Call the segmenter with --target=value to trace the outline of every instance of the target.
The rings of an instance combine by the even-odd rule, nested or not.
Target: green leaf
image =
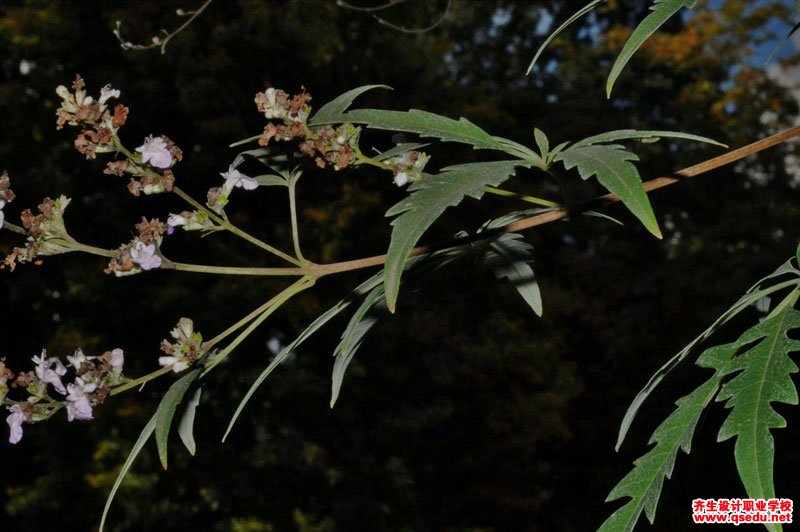
[[[745,309],[762,298],[778,291],[798,284],[800,272],[792,266],[791,261],[787,261],[772,273],[761,279],[746,291],[747,292],[720,316],[705,330],[682,349],[654,373],[643,388],[638,392],[625,414],[621,423],[615,449],[618,451],[639,409],[646,399],[666,376],[694,350],[695,346],[707,339],[721,327]],[[794,279],[782,282],[773,282],[790,274]],[[770,282],[770,286],[763,286]]]
[[[588,179],[593,176],[597,176],[598,181],[610,192],[616,195],[622,202],[643,224],[656,238],[662,238],[661,233],[648,197],[643,187],[637,168],[631,161],[639,161],[637,156],[618,145],[589,145],[587,146],[573,146],[556,155],[555,160],[562,162],[567,170],[577,167],[579,173],[583,179]]]
[[[484,263],[489,269],[493,270],[495,275],[498,279],[507,278],[534,312],[541,317],[543,313],[542,299],[540,289],[533,270],[529,264],[533,259],[532,253],[533,247],[520,234],[507,233],[500,236],[492,242],[484,256]]]
[[[417,150],[430,145],[426,143],[401,143],[390,149],[373,156],[374,160],[383,161],[410,151]]]
[[[382,284],[378,285],[367,295],[348,323],[334,352],[335,361],[332,376],[332,387],[330,405],[332,409],[339,395],[346,370],[367,333],[378,320],[377,316],[369,313],[378,305],[385,306],[385,296]]]
[[[722,360],[704,353],[698,360],[698,365],[716,368],[722,375],[736,375],[723,386],[716,400],[726,401],[726,407],[732,410],[718,433],[718,442],[737,437],[734,452],[738,471],[749,497],[756,499],[769,499],[775,497],[773,478],[774,456],[774,441],[770,430],[787,427],[785,419],[774,410],[771,403],[778,402],[793,405],[798,405],[798,394],[790,376],[799,370],[788,354],[800,351],[800,341],[789,338],[788,333],[800,328],[800,313],[787,305],[783,310],[746,331],[737,341],[726,346],[729,353],[737,355],[730,360]]]
[[[185,394],[194,380],[198,377],[201,371],[200,369],[195,369],[185,375],[180,379],[172,384],[161,400],[155,415],[156,419],[155,436],[160,461],[164,469],[167,469],[167,447],[169,432],[176,409],[182,400]]]
[[[143,429],[139,437],[133,446],[117,477],[106,501],[99,526],[99,532],[103,531],[106,519],[113,499],[127,473],[138,455],[147,441],[154,432],[156,424],[156,414],[148,422]]]
[[[614,142],[622,140],[638,140],[642,141],[652,139],[673,138],[701,142],[723,147],[728,146],[706,137],[686,133],[666,131],[655,131],[627,129],[607,132],[586,138],[573,144],[572,149],[584,146]]]
[[[549,141],[547,137],[544,132],[537,128],[534,128],[534,135],[536,142],[541,154],[542,159],[547,160],[549,153]]]
[[[406,112],[400,111],[369,109],[361,109],[330,117],[327,121],[332,123],[349,122],[359,124],[365,124],[368,128],[394,131],[415,133],[423,137],[437,138],[443,141],[456,142],[470,144],[476,149],[492,149],[505,151],[504,144],[495,139],[485,131],[466,119],[454,120],[450,118],[429,112],[413,109]]]
[[[384,85],[368,85],[353,89],[344,93],[338,97],[322,106],[308,121],[308,125],[313,126],[329,123],[339,122],[338,117],[345,112],[357,97],[370,90],[378,88],[382,88],[392,90],[391,87]]]
[[[415,182],[409,187],[410,195],[386,211],[387,216],[398,216],[392,223],[393,229],[385,266],[385,286],[388,308],[394,312],[400,285],[400,279],[410,253],[422,235],[442,214],[448,207],[456,206],[467,196],[479,199],[483,195],[486,186],[497,186],[513,175],[517,166],[529,166],[524,160],[505,161],[464,164],[443,169],[441,173]]]
[[[256,180],[260,186],[288,186],[288,182],[283,177],[273,174],[266,174],[262,175],[255,176]]]
[[[670,18],[684,7],[689,8],[694,6],[697,0],[656,0],[650,8],[652,12],[638,25],[629,38],[617,58],[608,77],[606,88],[608,97],[610,97],[613,86],[625,66],[642,44]]]
[[[178,427],[178,435],[189,453],[194,456],[196,452],[196,444],[193,432],[196,409],[200,402],[202,391],[202,387],[198,387],[194,394],[187,405]]]
[[[614,512],[599,528],[599,532],[629,532],[633,530],[643,510],[651,524],[653,523],[664,480],[671,477],[679,448],[689,455],[691,448],[691,442],[698,420],[706,407],[718,392],[721,376],[715,375],[688,395],[681,398],[676,402],[678,408],[660,424],[647,444],[656,444],[652,449],[634,462],[634,467],[616,486],[609,495],[605,502],[613,501],[625,497],[632,498],[626,504]]]
[[[548,37],[538,49],[526,72],[526,75],[530,74],[538,59],[544,50],[561,32],[580,18],[588,13],[600,4],[607,0],[592,0],[591,2],[575,13],[563,23],[553,32]]]
[[[766,60],[764,64],[768,64],[773,58],[775,55],[785,44],[800,28],[800,22],[794,25],[778,44],[774,48]]]

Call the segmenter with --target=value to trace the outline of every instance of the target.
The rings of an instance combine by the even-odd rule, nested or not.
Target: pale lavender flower
[[[121,348],[116,348],[111,351],[111,359],[109,363],[112,368],[112,370],[115,375],[119,375],[122,371],[124,363],[124,352]]]
[[[407,173],[405,172],[398,172],[394,177],[394,183],[399,187],[401,187],[405,185],[409,182],[409,177]]]
[[[79,420],[89,420],[93,419],[91,402],[87,394],[93,392],[96,388],[96,384],[92,383],[86,384],[80,377],[76,377],[75,383],[67,384],[68,393],[65,402],[68,417],[68,421]]]
[[[259,186],[256,179],[245,175],[240,172],[232,166],[229,166],[228,171],[219,174],[226,180],[223,189],[229,193],[234,188],[243,188],[246,190],[253,190]]]
[[[154,244],[145,244],[138,239],[130,251],[132,261],[140,266],[144,270],[148,270],[161,267],[162,262],[161,257],[156,254],[156,249]]]
[[[5,200],[0,199],[0,228],[1,230],[4,224],[4,214],[2,210],[4,208],[5,204]]]
[[[66,356],[70,366],[78,370],[80,369],[83,363],[93,357],[86,357],[80,348],[77,348],[72,356]]]
[[[159,365],[166,367],[170,367],[173,372],[178,373],[188,368],[190,364],[186,358],[182,356],[163,356],[158,358]]]
[[[185,217],[179,214],[170,214],[167,220],[167,227],[168,225],[167,234],[171,235],[174,233],[175,227],[184,226],[186,225],[187,221]]]
[[[36,365],[35,372],[37,377],[44,383],[52,384],[57,391],[66,395],[66,389],[61,381],[60,377],[66,374],[66,368],[58,358],[45,358],[46,350],[43,350],[39,357],[34,356],[32,360]]]
[[[101,90],[101,94],[98,102],[102,105],[106,103],[108,99],[113,98],[119,98],[120,94],[120,90],[113,89],[111,85],[107,83]]]
[[[173,158],[163,138],[150,135],[145,140],[144,144],[135,150],[142,154],[141,159],[141,163],[147,163],[156,168],[167,169],[173,164]]]
[[[7,408],[11,413],[6,419],[10,429],[9,443],[16,444],[21,440],[23,434],[22,423],[27,419],[21,408],[17,403]]]

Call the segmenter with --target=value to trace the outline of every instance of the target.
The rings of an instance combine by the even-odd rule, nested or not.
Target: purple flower
[[[187,221],[185,217],[179,214],[170,214],[167,220],[168,229],[166,234],[171,235],[174,233],[175,227],[185,226]]]
[[[165,169],[170,167],[173,162],[173,158],[163,138],[150,135],[145,140],[144,144],[135,150],[142,154],[141,159],[141,163],[147,163],[156,168]]]
[[[256,179],[245,175],[241,173],[231,165],[227,172],[219,173],[226,180],[223,186],[226,195],[234,188],[243,188],[246,190],[253,190],[259,186]]]
[[[77,348],[72,356],[66,356],[70,366],[74,368],[76,371],[79,370],[84,362],[94,357],[86,357],[80,348]]]
[[[145,244],[138,239],[130,251],[132,261],[137,264],[144,270],[148,270],[161,267],[162,262],[161,257],[156,254],[155,244]]]
[[[63,376],[67,371],[65,367],[58,358],[45,359],[46,351],[44,349],[39,357],[34,356],[32,360],[36,365],[35,372],[37,377],[44,383],[52,384],[57,391],[66,395],[66,390],[59,376]]]
[[[93,419],[91,402],[87,394],[93,392],[96,388],[96,384],[92,383],[86,384],[80,377],[76,377],[75,383],[67,384],[68,394],[65,401],[69,421],[78,420],[89,420]]]
[[[11,413],[6,419],[10,429],[9,443],[16,444],[21,440],[23,434],[22,423],[27,419],[21,408],[17,403],[7,408]]]
[[[0,228],[1,230],[4,224],[4,214],[2,210],[4,208],[5,204],[5,200],[0,199]]]

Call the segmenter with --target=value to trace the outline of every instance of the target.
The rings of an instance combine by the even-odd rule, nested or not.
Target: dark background
[[[415,292],[402,292],[397,313],[375,327],[351,366],[335,410],[328,407],[333,350],[346,320],[338,320],[309,342],[257,392],[226,444],[218,442],[238,401],[271,357],[264,343],[277,334],[288,340],[370,273],[363,271],[327,279],[279,311],[208,378],[197,422],[198,455],[192,459],[174,439],[168,472],[161,471],[152,443],[143,451],[112,506],[109,530],[313,531],[482,531],[592,530],[620,504],[603,502],[678,398],[707,376],[687,362],[647,402],[620,454],[613,451],[618,425],[629,402],[656,368],[701,331],[751,284],[793,255],[798,239],[798,179],[783,164],[791,144],[656,193],[651,197],[666,238],[655,241],[618,205],[603,211],[626,222],[624,227],[590,217],[530,230],[546,313],[538,320],[510,286],[466,259],[431,277]],[[716,11],[701,1],[690,20],[674,19],[637,54],[606,101],[604,79],[629,30],[645,15],[648,2],[612,1],[553,43],[530,78],[522,75],[553,18],[561,22],[584,2],[454,1],[443,23],[428,33],[409,34],[386,28],[369,16],[325,1],[218,0],[165,51],[122,51],[111,30],[120,19],[124,37],[139,42],[182,22],[173,12],[183,2],[5,1],[0,7],[0,166],[11,174],[18,200],[5,208],[8,221],[49,194],[74,197],[67,216],[69,231],[83,241],[110,248],[127,241],[140,215],[161,216],[184,208],[174,196],[132,198],[123,179],[101,173],[106,158],[86,162],[71,146],[75,130],[55,131],[56,87],[82,74],[93,93],[110,81],[132,111],[121,137],[132,148],[148,134],[168,134],[187,154],[176,170],[179,185],[201,199],[238,152],[227,144],[260,132],[264,125],[252,97],[266,87],[309,91],[317,108],[343,91],[365,84],[385,83],[395,90],[370,92],[357,105],[397,109],[417,108],[471,120],[491,132],[529,145],[536,125],[556,143],[619,128],[670,129],[712,136],[735,147],[757,140],[793,122],[797,109],[790,92],[763,71],[763,49],[796,21],[789,2],[727,1]],[[80,346],[92,354],[122,346],[129,376],[156,369],[159,344],[180,316],[190,316],[209,339],[268,298],[286,282],[165,272],[119,279],[104,275],[98,257],[66,255],[0,274],[0,353],[14,369],[26,369],[42,348],[62,357]],[[0,445],[0,530],[96,530],[106,495],[129,450],[169,382],[155,382],[143,391],[110,399],[89,423],[68,423],[61,416],[27,429],[20,445]],[[382,213],[403,196],[387,174],[366,170],[340,173],[309,171],[300,182],[301,233],[308,259],[327,263],[385,252],[391,228]],[[691,456],[679,455],[674,478],[666,483],[653,530],[689,529],[691,498],[745,497],[733,465],[733,441],[714,443],[725,410],[716,404],[698,425]],[[234,222],[288,250],[291,246],[284,193],[268,188],[252,194],[235,193],[229,212]],[[178,234],[164,248],[169,257],[213,264],[265,265],[274,263],[230,236]],[[775,432],[777,495],[800,501],[797,410],[778,405],[790,428]],[[643,177],[661,176],[721,152],[692,143],[637,145]],[[432,242],[526,204],[491,196],[453,208],[423,239]],[[393,23],[425,27],[445,10],[444,1],[410,0],[381,13]],[[460,146],[432,149],[431,170],[482,156]],[[554,197],[544,176],[530,173],[508,184],[515,190]],[[574,198],[590,197],[600,190],[570,174],[567,187]],[[754,311],[719,334],[726,341],[759,315]],[[3,232],[0,252],[20,243],[14,234]],[[374,134],[363,142],[386,145],[387,138]],[[793,63],[790,44],[783,65]]]

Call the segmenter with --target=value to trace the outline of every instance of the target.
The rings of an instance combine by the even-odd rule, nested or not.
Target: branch
[[[206,0],[202,5],[193,11],[185,11],[178,9],[176,13],[180,16],[189,16],[188,20],[176,29],[171,32],[162,29],[161,32],[166,35],[164,37],[152,36],[152,43],[147,45],[137,44],[123,39],[120,32],[121,26],[121,21],[117,20],[115,29],[112,31],[119,41],[122,48],[126,50],[145,50],[160,46],[162,55],[165,54],[167,43],[174,37],[180,33],[198,18],[203,12],[214,0]]]

